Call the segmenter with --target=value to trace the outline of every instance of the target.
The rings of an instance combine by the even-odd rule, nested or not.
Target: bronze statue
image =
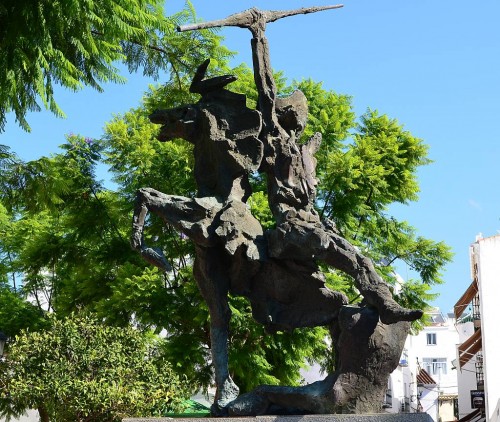
[[[403,308],[395,302],[387,285],[377,273],[372,262],[339,235],[331,221],[321,220],[314,207],[316,179],[314,155],[321,143],[321,134],[317,133],[301,146],[297,142],[307,122],[307,100],[299,90],[287,98],[277,98],[270,62],[269,48],[265,33],[266,24],[287,16],[337,8],[341,5],[281,12],[252,9],[231,16],[223,20],[180,27],[181,31],[228,25],[248,28],[252,34],[254,77],[259,96],[257,110],[248,109],[245,96],[224,89],[235,77],[226,76],[204,79],[209,60],[201,65],[194,76],[190,90],[202,96],[197,103],[169,110],[158,110],[150,116],[151,121],[162,125],[159,136],[160,141],[182,138],[194,144],[195,170],[198,193],[195,199],[169,195],[147,188],[138,191],[134,215],[132,244],[149,262],[165,270],[170,269],[162,253],[147,246],[143,239],[144,220],[148,212],[153,212],[194,241],[196,248],[194,274],[199,288],[208,305],[211,318],[211,344],[217,391],[212,410],[213,415],[251,415],[273,413],[347,413],[374,412],[380,408],[388,376],[396,366],[409,328],[409,322],[421,318],[422,312]],[[228,292],[250,298],[254,318],[265,326],[268,332],[301,327],[328,326],[332,335],[337,361],[336,370],[322,381],[303,387],[264,386],[239,397],[237,387],[229,376],[227,345],[230,311],[227,299]],[[269,205],[277,224],[275,229],[265,233],[245,203],[252,192],[247,176],[256,170],[267,175]],[[346,296],[326,287],[317,259],[351,276],[364,299],[362,306],[348,306]]]

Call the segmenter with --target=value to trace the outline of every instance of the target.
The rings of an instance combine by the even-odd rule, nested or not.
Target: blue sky
[[[292,17],[269,24],[266,32],[270,43],[272,64],[275,69],[284,71],[289,79],[311,78],[323,82],[325,88],[352,96],[356,113],[361,114],[369,107],[396,119],[430,147],[430,157],[434,162],[418,171],[421,190],[419,201],[408,206],[396,206],[391,210],[398,218],[408,220],[422,236],[444,241],[452,247],[455,257],[444,273],[445,284],[435,289],[441,295],[433,304],[448,312],[470,282],[468,247],[478,233],[488,236],[500,233],[500,189],[499,185],[500,135],[500,2],[496,0],[473,2],[442,0],[346,0],[343,8],[311,15]],[[126,85],[107,85],[103,94],[88,89],[75,93],[59,89],[56,98],[68,117],[60,120],[47,112],[30,114],[28,119],[33,130],[28,134],[19,129],[11,115],[4,133],[0,135],[0,144],[9,145],[24,160],[34,159],[57,151],[57,146],[64,142],[64,135],[71,132],[99,139],[106,121],[138,104],[148,84],[154,82],[137,75],[130,75]],[[312,1],[242,0],[235,2],[224,0],[191,0],[199,16],[205,20],[217,19],[254,6],[264,9],[288,9],[306,6],[334,4],[323,0]],[[236,27],[222,30],[228,47],[239,53],[234,62],[250,62],[250,32]],[[167,15],[183,8],[184,0],[166,0]],[[404,278],[412,274],[403,265],[399,270]]]

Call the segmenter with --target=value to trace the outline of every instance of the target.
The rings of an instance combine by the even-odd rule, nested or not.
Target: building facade
[[[429,414],[435,422],[444,422],[457,420],[458,412],[458,395],[457,372],[453,365],[456,354],[456,349],[459,339],[453,314],[443,315],[437,308],[429,313],[431,319],[430,324],[417,334],[408,336],[399,366],[390,376],[385,406],[387,412],[424,412]]]
[[[463,325],[461,342],[457,349],[457,361],[459,370],[460,411],[464,410],[471,411],[470,415],[481,413],[484,420],[491,422],[500,421],[500,361],[498,357],[500,350],[500,336],[498,336],[498,301],[500,297],[500,235],[485,238],[478,236],[470,248],[471,270],[472,283],[456,303],[454,311],[459,322],[458,326]],[[463,420],[473,420],[464,415]]]

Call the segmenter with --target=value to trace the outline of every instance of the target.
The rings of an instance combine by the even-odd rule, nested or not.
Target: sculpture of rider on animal
[[[149,188],[139,189],[133,219],[132,245],[151,263],[166,271],[170,269],[162,252],[146,246],[143,236],[145,220],[148,212],[154,213],[190,238],[195,245],[194,275],[199,288],[209,308],[211,343],[216,389],[212,413],[216,415],[251,415],[275,413],[351,413],[379,411],[389,374],[396,368],[410,322],[421,317],[423,312],[403,308],[395,302],[388,286],[377,273],[372,262],[338,234],[332,221],[322,220],[314,208],[316,160],[314,156],[321,142],[321,134],[317,133],[301,146],[297,142],[307,122],[307,102],[300,90],[285,98],[277,98],[265,29],[267,23],[284,17],[342,7],[338,5],[285,11],[264,11],[250,9],[222,20],[185,26],[180,31],[222,26],[237,26],[251,30],[254,76],[258,94],[257,110],[247,108],[245,96],[224,89],[236,77],[226,76],[204,79],[209,60],[203,63],[196,72],[190,90],[202,96],[197,103],[168,110],[157,110],[150,117],[151,122],[162,124],[158,139],[165,142],[180,137],[194,145],[194,170],[198,193],[195,199],[165,194]],[[336,370],[321,381],[302,387],[264,386],[238,397],[239,391],[229,375],[227,342],[230,315],[228,293],[245,296],[250,300],[254,318],[270,332],[301,327],[328,326],[331,332],[336,359]],[[267,175],[269,205],[276,222],[276,228],[265,233],[246,205],[251,190],[248,175],[256,170]],[[361,305],[349,306],[344,294],[329,289],[317,264],[318,260],[350,275],[364,299]]]

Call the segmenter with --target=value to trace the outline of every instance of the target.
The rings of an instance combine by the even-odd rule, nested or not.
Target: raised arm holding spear
[[[287,17],[299,14],[307,14],[327,10],[340,8],[344,5],[330,5],[332,6],[314,7],[306,7],[298,9],[286,11],[263,11],[253,8],[232,15],[224,19],[181,26],[177,28],[179,32],[217,27],[232,26],[249,29],[252,33],[252,38],[251,42],[253,58],[254,77],[259,97],[257,109],[262,113],[265,133],[272,133],[279,127],[276,114],[276,87],[273,75],[270,59],[270,51],[268,41],[265,35],[266,24]]]

